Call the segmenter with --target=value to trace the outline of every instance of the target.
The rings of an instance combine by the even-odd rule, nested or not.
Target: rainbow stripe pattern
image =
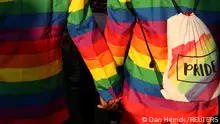
[[[99,28],[95,22],[95,20],[93,16],[91,16],[92,14],[91,8],[87,0],[84,1],[80,0],[76,1],[74,0],[69,8],[70,16],[68,19],[68,29],[70,36],[71,34],[72,39],[80,52],[84,60],[92,75],[93,76],[96,87],[100,95],[102,96],[103,100],[107,101],[115,98],[118,96],[120,87],[121,87],[120,78],[119,74],[117,73],[116,64],[112,55]]]
[[[65,101],[65,86],[62,80],[61,38],[65,27],[67,28],[69,33],[80,51],[94,78],[98,89],[101,95],[108,100],[115,97],[111,84],[114,84],[114,80],[108,77],[114,76],[117,79],[116,67],[112,56],[94,20],[88,0],[1,0],[0,3],[0,124],[59,124],[68,118],[69,116]]]
[[[185,102],[166,100],[161,93],[160,89],[154,70],[149,67],[150,58],[140,27],[139,23],[135,22],[135,18],[126,6],[133,7],[139,21],[145,29],[144,31],[148,41],[148,43],[161,72],[164,73],[168,62],[167,35],[167,19],[176,14],[176,11],[171,0],[108,0],[108,13],[107,22],[105,30],[105,38],[118,68],[125,66],[124,72],[125,74],[125,78],[123,90],[123,105],[126,110],[122,124],[142,124],[141,117],[153,117],[157,118],[172,117],[186,117],[206,116],[210,117],[218,114],[218,99],[216,98],[210,101],[202,102]],[[219,17],[220,17],[219,0],[205,1],[207,0],[200,0],[198,8],[196,12],[198,16],[208,27],[211,31],[216,42],[219,45],[220,40],[217,30],[220,26]],[[175,0],[181,7],[183,11],[191,11],[193,7],[194,3],[192,0]],[[131,44],[125,64],[124,61],[125,50],[128,44],[129,39],[132,35]],[[135,28],[131,29],[133,24],[135,24]],[[204,90],[203,98],[206,95]],[[134,120],[128,120],[132,118]]]

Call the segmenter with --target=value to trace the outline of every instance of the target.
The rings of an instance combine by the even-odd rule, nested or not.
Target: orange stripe
[[[140,39],[136,36],[133,36],[131,44],[132,47],[135,48],[136,51],[142,54],[149,56],[149,53],[147,48],[146,45],[145,41],[144,41]],[[158,47],[151,44],[149,44],[149,46],[151,50],[151,51],[155,51],[157,52],[153,52],[153,57],[154,55],[155,59],[159,60],[163,60],[167,59],[167,47]],[[126,47],[128,46],[118,46],[108,43],[109,49],[110,49],[113,56],[119,57],[123,57],[125,53]]]
[[[110,51],[106,51],[104,52],[96,58],[92,59],[87,59],[85,58],[84,60],[89,69],[89,70],[97,68],[102,68],[102,67],[107,65],[113,62],[114,62],[114,61],[111,55]]]
[[[149,54],[145,41],[144,41],[140,39],[136,36],[135,35],[132,39],[131,47],[132,45],[133,49],[134,47],[136,51],[142,54],[149,56]],[[151,50],[153,55],[155,59],[159,60],[163,60],[167,59],[168,55],[167,57],[167,47],[158,47],[154,45],[150,44],[149,43],[150,50]]]
[[[167,47],[167,34],[163,34],[149,33],[148,31],[144,30],[145,35],[149,43],[155,46],[162,47]],[[139,39],[144,40],[143,34],[140,28],[140,25],[137,23],[134,29],[134,35],[138,37]]]
[[[0,120],[0,124],[61,124],[61,123],[69,118],[68,109],[64,109],[62,110],[58,112],[57,112],[51,116],[43,118],[32,118],[28,119],[12,120]]]
[[[109,48],[113,56],[118,57],[124,57],[125,52],[126,48],[127,47],[121,46],[119,46],[113,45],[109,43],[108,44]]]
[[[56,48],[54,49],[49,51],[49,52],[37,54],[31,54],[13,55],[0,55],[0,68],[30,68],[34,67],[41,66],[48,64],[54,61],[62,59],[61,58],[61,52],[60,48]]]

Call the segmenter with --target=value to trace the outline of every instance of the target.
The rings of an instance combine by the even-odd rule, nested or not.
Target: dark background
[[[93,12],[104,13],[106,13],[106,6],[107,8],[106,3],[107,0],[92,0],[91,2],[91,6],[93,10]]]

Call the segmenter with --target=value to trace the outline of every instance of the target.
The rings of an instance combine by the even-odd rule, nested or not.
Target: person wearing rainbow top
[[[59,124],[68,119],[69,116],[66,104],[66,87],[63,82],[61,47],[62,36],[65,28],[67,28],[72,39],[78,48],[88,66],[94,75],[96,71],[95,67],[105,68],[100,61],[100,56],[104,55],[109,60],[113,60],[110,52],[99,29],[95,22],[88,0],[0,0],[0,124]]]
[[[187,119],[192,118],[186,124],[201,124],[206,123],[206,120],[198,121],[200,119],[207,117],[212,117],[218,115],[218,97],[217,95],[220,89],[219,78],[215,80],[215,88],[212,82],[207,87],[201,91],[197,90],[200,94],[195,98],[184,101],[168,100],[161,90],[161,86],[160,81],[163,77],[158,76],[157,72],[161,72],[162,74],[166,71],[168,59],[167,32],[167,21],[170,17],[175,15],[176,13],[175,7],[172,0],[108,0],[107,7],[108,12],[107,23],[105,29],[105,38],[111,52],[115,61],[117,70],[124,66],[124,74],[125,78],[123,86],[122,103],[125,110],[120,124],[126,124],[165,123],[186,123]],[[196,15],[207,25],[211,32],[218,47],[220,42],[218,28],[220,28],[220,8],[219,10],[220,0],[215,0],[209,1],[203,0],[199,0],[195,3],[196,0],[176,0],[176,2],[180,7],[183,12],[188,12],[192,11],[194,5],[196,5]],[[114,99],[118,92],[122,92],[117,87],[121,85],[119,80],[117,81],[116,75],[121,73],[118,70],[117,74],[113,73],[110,76],[106,77],[110,82],[113,80],[112,89],[115,91],[111,98],[106,99],[106,101]],[[153,67],[155,63],[151,63],[153,59],[158,65],[157,70]],[[184,122],[180,120],[175,122],[171,120],[186,118]],[[216,122],[216,118],[212,119]],[[110,67],[107,72],[110,72]]]
[[[69,34],[80,52],[93,77],[97,89],[101,97],[101,103],[100,108],[110,108],[122,98],[123,107],[125,108],[121,124],[143,124],[152,122],[146,122],[148,118],[162,118],[162,120],[155,123],[166,123],[165,117],[171,119],[177,117],[210,117],[218,114],[218,100],[217,98],[204,102],[179,102],[165,99],[160,91],[160,87],[153,69],[149,68],[150,58],[141,30],[141,25],[136,22],[134,13],[142,25],[156,62],[159,64],[159,71],[164,72],[167,65],[167,49],[166,20],[176,13],[171,0],[108,0],[108,14],[104,37],[94,20],[88,0],[38,0],[34,1],[26,0],[4,0],[0,2],[0,64],[0,123],[23,124],[58,124],[68,118],[64,95],[65,89],[61,80],[61,61],[60,38],[63,32],[64,27],[67,26]],[[205,23],[209,27],[218,45],[219,41],[218,34],[220,11],[219,7],[220,1],[216,0],[209,1],[201,0],[197,9],[198,15]],[[178,0],[177,3],[181,6],[182,10],[191,10],[194,3],[190,0]],[[125,64],[126,49],[130,42],[129,52]],[[125,76],[124,84],[122,83],[122,73]],[[125,69],[121,74],[121,67]],[[132,8],[134,12],[129,9]]]

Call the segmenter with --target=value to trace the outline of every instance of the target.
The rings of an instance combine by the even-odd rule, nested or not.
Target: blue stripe
[[[111,93],[110,94],[109,90],[100,90],[98,91],[100,95],[103,99],[105,101],[107,101],[113,99],[113,97]],[[116,95],[117,97],[121,91],[122,86],[123,82],[122,81],[118,81],[120,82],[116,83],[116,85],[112,87],[114,92]]]
[[[118,81],[114,87],[113,85],[113,89],[116,95],[117,97],[121,91],[122,87],[123,81]],[[123,80],[123,79],[122,78],[122,80]]]
[[[108,101],[112,99],[113,99],[113,97],[111,93],[110,94],[109,90],[98,90],[98,91],[100,95],[104,101]]]
[[[152,84],[138,79],[134,77],[128,72],[126,68],[125,69],[125,73],[124,71],[125,77],[126,82],[130,85],[130,88],[138,92],[146,94],[153,96],[161,97],[163,98],[162,94],[161,94],[159,85]]]
[[[85,34],[91,31],[97,27],[96,22],[95,24],[95,20],[93,16],[90,16],[89,18],[80,24],[70,24],[67,26],[69,33],[71,37],[74,37]]]
[[[118,22],[122,22],[133,23],[134,21],[134,17],[131,12],[130,12],[127,10],[113,10],[113,9],[108,7],[107,9],[109,17],[110,17],[110,19]]]
[[[160,7],[156,8],[137,8],[134,10],[137,14],[137,15],[140,20],[149,21],[164,21],[166,20],[172,16],[176,14],[176,10],[174,8],[166,7]],[[206,24],[215,24],[220,21],[219,19],[220,15],[220,12],[207,11],[197,10],[196,13],[199,18]],[[132,22],[133,20],[132,16],[130,12],[125,10],[120,10],[114,11],[113,9],[109,8],[108,9],[110,10],[108,10],[110,14],[110,18],[115,21],[120,22]],[[192,9],[190,8],[182,7],[182,10],[185,11],[191,11]]]
[[[66,23],[67,15],[69,13],[65,12],[47,12],[49,13],[32,14],[28,14],[12,15],[8,15],[4,17],[1,17],[0,25],[0,29],[5,28],[31,28],[43,26],[49,26],[59,24],[64,24]]]
[[[56,99],[65,95],[65,88],[66,88],[64,84],[62,84],[55,89],[50,91],[42,92],[38,94],[19,95],[1,95],[0,98],[0,108],[18,108],[27,107],[42,106],[47,104],[50,103]]]

